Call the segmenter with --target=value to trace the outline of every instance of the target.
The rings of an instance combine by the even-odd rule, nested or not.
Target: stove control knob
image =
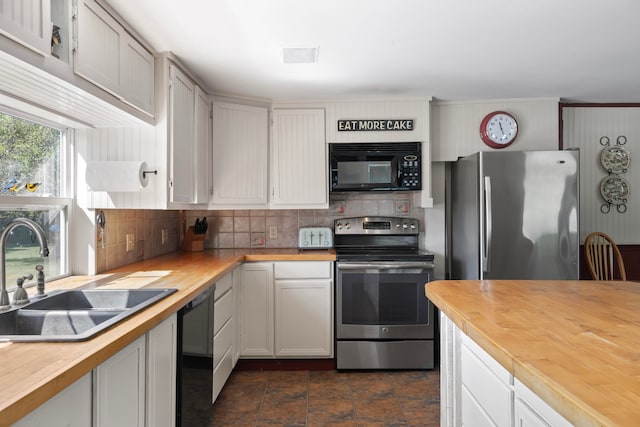
[[[388,334],[389,332],[389,331],[388,327],[382,327],[382,333],[384,334]]]
[[[348,231],[351,227],[351,224],[350,223],[346,223],[345,226],[345,227]]]
[[[398,229],[402,226],[398,223],[396,225],[397,230]]]
[[[402,227],[405,231],[408,227],[409,226],[405,223],[404,224],[403,222]]]
[[[410,226],[411,230],[415,230],[416,229],[416,225],[415,224],[411,224]]]
[[[342,230],[343,226],[342,223],[338,223],[337,222],[336,227],[338,230]]]

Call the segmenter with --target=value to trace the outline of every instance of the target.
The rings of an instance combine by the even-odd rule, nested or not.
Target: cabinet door
[[[155,70],[155,60],[154,56],[129,35],[124,33],[123,38],[122,65],[122,78],[123,90],[121,94],[125,99],[124,100],[132,105],[153,116],[155,108],[154,102],[155,98],[154,76]]]
[[[90,426],[92,422],[91,381],[91,375],[90,372],[57,394],[46,402],[13,425],[15,427],[83,427]]]
[[[210,181],[210,158],[211,136],[211,103],[209,97],[203,90],[196,86],[195,95],[195,165],[194,173],[195,175],[195,203],[207,203],[209,199]]]
[[[194,181],[194,164],[195,156],[194,129],[195,85],[185,74],[172,64],[170,68],[169,115],[170,171],[170,201],[178,203],[191,203],[195,202]]]
[[[273,187],[271,196],[270,205],[275,207],[290,208],[328,208],[327,155],[327,149],[325,139],[325,118],[323,109],[275,109],[273,113],[273,120],[271,150],[272,166],[271,170]]]
[[[146,346],[147,352],[147,399],[146,403],[147,425],[157,427],[175,427],[176,411],[176,392],[177,318],[174,314],[148,332]]]
[[[50,55],[51,37],[51,21],[50,0],[0,0],[0,33],[36,51],[45,55]]]
[[[253,356],[270,357],[274,356],[273,345],[273,263],[252,263],[243,265],[240,270],[241,279],[240,296],[240,356]]]
[[[79,0],[77,8],[77,44],[74,57],[74,72],[108,91],[118,94],[123,93],[121,70],[122,70],[121,55],[125,34],[120,24],[113,18],[93,0]]]
[[[222,206],[230,208],[254,207],[264,207],[267,202],[267,182],[268,112],[266,108],[245,106],[227,103],[214,102],[213,109],[213,193],[210,207],[218,207]]]
[[[145,336],[142,336],[100,365],[94,369],[94,389],[95,427],[124,426],[144,426],[145,415]]]
[[[298,279],[296,280],[275,280],[275,356],[316,357],[332,357],[332,291],[331,280],[322,280]]]

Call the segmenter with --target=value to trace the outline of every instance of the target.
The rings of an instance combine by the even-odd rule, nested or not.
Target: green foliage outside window
[[[0,185],[0,195],[49,196],[60,196],[60,176],[59,163],[61,132],[60,130],[45,126],[5,114],[0,114]]]

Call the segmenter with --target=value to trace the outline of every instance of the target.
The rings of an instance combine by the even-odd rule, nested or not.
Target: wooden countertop
[[[427,297],[461,329],[516,377],[575,425],[586,426],[636,426],[640,421],[640,283],[627,282],[561,281],[433,281],[425,286]]]
[[[47,290],[82,287],[141,288],[176,288],[177,292],[99,334],[92,339],[83,342],[43,343],[0,343],[0,426],[11,425],[81,377],[179,309],[203,291],[214,284],[216,280],[243,262],[297,260],[335,260],[335,253],[328,251],[306,251],[301,253],[296,249],[278,249],[274,250],[209,250],[201,252],[178,252],[125,266],[106,273],[94,276],[74,276],[45,284]]]

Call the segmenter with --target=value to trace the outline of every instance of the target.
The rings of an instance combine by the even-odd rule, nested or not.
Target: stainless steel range
[[[435,326],[434,305],[424,296],[424,285],[432,278],[434,255],[419,250],[419,237],[418,220],[407,218],[383,217],[357,217],[336,220],[334,226],[334,243],[337,258],[336,267],[336,359],[337,369],[432,369],[434,365],[434,346]]]

